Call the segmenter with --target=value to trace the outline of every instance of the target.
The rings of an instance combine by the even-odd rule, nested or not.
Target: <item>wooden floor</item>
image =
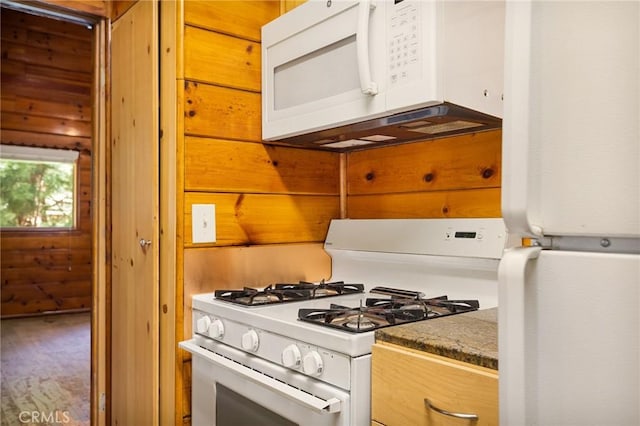
[[[0,367],[1,383],[1,406],[0,413],[1,425],[44,424],[90,425],[90,313],[75,313],[26,318],[1,320],[1,363]]]

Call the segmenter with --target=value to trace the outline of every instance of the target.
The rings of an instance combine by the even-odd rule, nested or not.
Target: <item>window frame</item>
[[[67,233],[79,230],[79,203],[80,199],[79,194],[79,163],[80,151],[70,149],[26,146],[20,145],[0,144],[0,160],[13,160],[35,162],[52,162],[72,164],[73,168],[72,212],[73,224],[67,227],[57,226],[35,226],[31,227],[25,226],[18,226],[12,227],[0,226],[0,231],[5,232],[45,232],[49,233],[54,232],[60,232]]]

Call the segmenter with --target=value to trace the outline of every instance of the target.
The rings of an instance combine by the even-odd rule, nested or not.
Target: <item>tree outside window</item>
[[[75,184],[77,151],[35,148],[16,146],[2,145],[0,151],[0,227],[7,228],[75,228]]]

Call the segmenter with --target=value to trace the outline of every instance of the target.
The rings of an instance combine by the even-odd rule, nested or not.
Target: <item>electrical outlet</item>
[[[192,204],[192,243],[216,243],[215,204]]]

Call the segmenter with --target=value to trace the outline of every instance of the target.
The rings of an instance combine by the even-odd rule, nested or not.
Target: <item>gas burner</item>
[[[362,332],[371,330],[389,325],[394,321],[393,317],[377,312],[372,311],[371,308],[362,307],[358,308],[349,308],[337,305],[331,304],[329,309],[299,309],[299,319],[353,332]]]
[[[261,290],[248,287],[245,287],[241,290],[215,290],[215,298],[222,301],[229,302],[245,306],[256,306],[320,298],[355,293],[362,293],[364,290],[364,284],[353,284],[341,282],[332,282],[326,283],[324,280],[317,284],[301,281],[298,283],[278,283],[270,285]]]
[[[348,316],[343,324],[347,329],[366,330],[373,329],[380,325],[372,319],[362,314],[357,314],[355,315]]]
[[[296,290],[300,289],[306,291],[310,291],[313,299],[317,298],[333,296],[344,294],[359,293],[364,291],[364,284],[356,284],[344,283],[343,281],[331,282],[325,282],[323,279],[320,283],[316,284],[310,282],[302,281],[296,284],[275,284],[276,289],[291,290]]]
[[[366,306],[351,308],[332,304],[329,309],[299,309],[298,314],[298,319],[304,321],[352,332],[365,332],[388,326],[424,320],[476,310],[480,307],[477,300],[448,300],[447,295],[430,299],[394,297],[387,299],[368,298],[365,302]]]
[[[371,307],[398,310],[422,310],[429,316],[434,316],[447,315],[479,309],[479,304],[477,300],[449,300],[447,296],[442,296],[433,298],[425,299],[419,297],[413,298],[399,297],[383,298],[385,299],[367,298],[366,305]]]
[[[263,294],[257,294],[246,300],[251,304],[257,305],[260,304],[277,303],[282,299],[275,294],[270,294],[267,293]]]

